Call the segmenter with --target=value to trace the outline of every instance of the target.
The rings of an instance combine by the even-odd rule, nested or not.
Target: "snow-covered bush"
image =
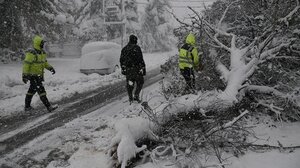
[[[17,52],[11,51],[11,50],[7,48],[1,49],[0,47],[0,62],[2,63],[6,63],[4,64],[14,62],[19,62],[23,60],[25,55],[22,50],[20,50]]]

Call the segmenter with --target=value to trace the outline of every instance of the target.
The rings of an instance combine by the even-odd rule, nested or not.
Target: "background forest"
[[[122,32],[122,25],[114,24],[104,24],[104,20],[108,16],[103,13],[103,2],[105,2],[105,6],[117,6],[122,10],[122,4],[120,0],[103,1],[101,0],[72,0],[68,1],[60,0],[30,0],[26,1],[14,0],[1,0],[0,3],[0,31],[1,35],[0,40],[0,57],[3,63],[16,60],[20,60],[20,54],[29,47],[31,47],[32,38],[34,34],[40,34],[45,37],[49,43],[54,43],[77,42],[82,45],[90,41],[115,41],[119,43]],[[155,51],[169,51],[174,43],[174,37],[172,33],[173,28],[170,22],[171,15],[168,11],[170,6],[167,0],[152,0],[141,8],[139,10],[137,0],[125,0],[124,4],[125,16],[119,14],[115,16],[117,20],[121,20],[125,17],[126,29],[127,35],[134,33],[140,38],[140,45],[146,52]]]

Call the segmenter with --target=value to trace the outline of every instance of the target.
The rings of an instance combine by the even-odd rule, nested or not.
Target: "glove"
[[[196,70],[198,71],[202,71],[204,68],[205,67],[201,64],[199,64]]]
[[[143,70],[143,76],[147,75],[146,74],[146,69],[145,68],[141,69]]]
[[[123,69],[122,67],[121,74],[126,75],[126,69]]]
[[[198,71],[202,71],[204,67],[202,64],[199,64],[198,67]]]
[[[22,80],[26,85],[28,81],[29,80],[27,75],[22,75]]]
[[[52,73],[53,76],[56,72],[54,68],[52,68],[48,70]]]
[[[145,68],[141,68],[143,69],[140,69],[139,74],[142,74],[144,76],[146,75],[146,71]]]

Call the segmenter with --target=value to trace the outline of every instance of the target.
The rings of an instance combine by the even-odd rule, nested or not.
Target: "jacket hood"
[[[186,38],[186,43],[191,45],[195,45],[196,42],[195,37],[194,35],[190,33]]]
[[[130,35],[129,39],[129,43],[132,44],[137,44],[137,42],[138,38],[134,35]]]
[[[34,37],[33,42],[34,49],[41,50],[43,50],[41,48],[41,44],[43,40],[42,37],[37,35],[37,36]]]

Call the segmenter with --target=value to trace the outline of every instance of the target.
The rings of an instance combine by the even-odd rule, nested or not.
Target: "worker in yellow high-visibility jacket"
[[[25,58],[23,62],[23,68],[22,79],[25,84],[29,81],[30,81],[30,86],[25,98],[25,111],[29,111],[33,109],[30,104],[34,94],[35,94],[37,91],[39,95],[41,100],[46,107],[49,112],[53,111],[54,110],[59,106],[55,105],[52,106],[49,102],[47,98],[45,89],[42,82],[44,81],[44,70],[45,68],[50,71],[55,75],[55,71],[53,67],[48,63],[46,58],[47,56],[44,50],[43,49],[45,41],[39,36],[35,36],[33,40],[33,49],[29,49],[26,53]]]
[[[185,40],[185,44],[180,48],[179,53],[179,67],[181,74],[184,78],[187,84],[185,90],[187,92],[194,91],[195,87],[195,79],[194,70],[198,70],[201,66],[200,62],[200,58],[198,54],[198,51],[196,47],[196,42],[195,35],[191,33],[188,35]]]

